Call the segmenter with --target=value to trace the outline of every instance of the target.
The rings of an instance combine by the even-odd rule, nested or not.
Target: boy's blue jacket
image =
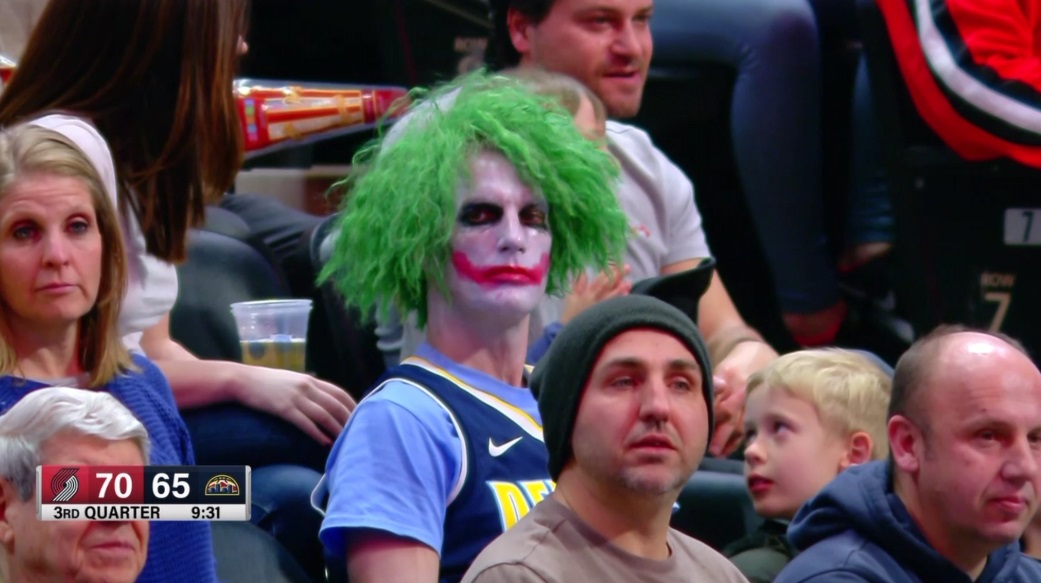
[[[800,509],[788,531],[789,539],[801,552],[778,576],[774,583],[832,582],[911,583],[973,583],[969,576],[935,551],[926,540],[901,501],[892,490],[888,462],[878,461],[847,469]],[[1019,543],[1015,541],[990,553],[985,569],[975,583],[1041,583],[1041,563],[1019,552]]]

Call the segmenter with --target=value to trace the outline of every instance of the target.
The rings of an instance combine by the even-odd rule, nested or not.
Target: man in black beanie
[[[531,387],[537,396],[549,458],[549,473],[556,481],[556,491],[481,553],[464,578],[463,583],[542,583],[552,581],[573,581],[670,583],[683,581],[738,582],[746,581],[734,566],[710,547],[669,527],[674,502],[705,454],[712,427],[712,376],[705,343],[693,322],[679,310],[650,296],[631,295],[604,301],[580,314],[563,329],[531,377]]]

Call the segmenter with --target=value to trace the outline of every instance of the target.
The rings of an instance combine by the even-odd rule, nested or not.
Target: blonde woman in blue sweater
[[[142,356],[131,357],[118,336],[117,325],[127,274],[119,219],[91,162],[63,135],[33,125],[0,131],[0,414],[33,390],[59,385],[106,391],[121,401],[146,427],[152,442],[150,464],[173,465],[195,463],[188,431],[178,413],[168,382],[158,368]],[[188,522],[157,522],[151,529],[147,563],[138,581],[159,583],[173,581],[216,582],[216,573],[209,524]]]

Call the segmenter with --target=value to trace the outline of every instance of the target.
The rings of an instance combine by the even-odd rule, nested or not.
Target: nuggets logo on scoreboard
[[[205,496],[236,496],[240,493],[238,482],[232,477],[225,474],[220,474],[211,478],[206,484],[205,491]]]
[[[250,515],[250,481],[251,469],[247,466],[38,466],[37,471],[37,516],[42,520],[247,520]]]

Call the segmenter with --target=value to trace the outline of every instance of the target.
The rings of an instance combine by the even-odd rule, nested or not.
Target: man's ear
[[[895,467],[899,468],[907,473],[917,473],[920,466],[920,446],[924,439],[922,432],[911,420],[900,414],[893,416],[889,421],[887,429],[891,453]]]
[[[511,43],[516,51],[521,55],[521,60],[530,53],[532,44],[530,36],[533,27],[535,23],[526,15],[514,8],[507,9],[507,28]]]
[[[861,431],[856,431],[848,438],[847,451],[840,463],[840,471],[852,466],[866,463],[872,459],[873,445],[873,441],[868,433]]]
[[[13,505],[20,501],[17,489],[14,486],[9,480],[0,478],[0,546],[6,548],[10,548],[13,543],[15,533],[10,514]]]

